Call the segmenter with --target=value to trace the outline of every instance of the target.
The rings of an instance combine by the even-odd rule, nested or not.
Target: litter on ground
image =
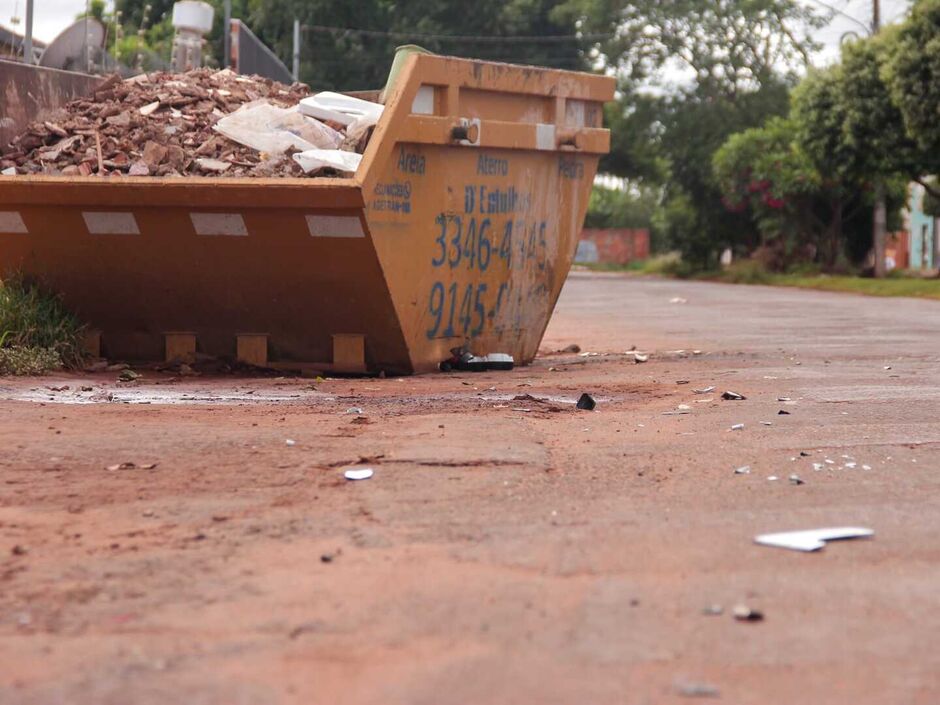
[[[856,527],[839,527],[766,534],[762,534],[755,537],[754,542],[763,545],[807,552],[816,551],[822,549],[827,541],[870,537],[874,535],[874,531],[868,528]]]

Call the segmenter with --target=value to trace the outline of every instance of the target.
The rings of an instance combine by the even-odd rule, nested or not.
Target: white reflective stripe
[[[210,213],[189,213],[195,230],[198,235],[211,236],[219,235],[226,236],[247,236],[248,234],[243,218],[240,214]]]
[[[555,125],[538,123],[536,126],[536,148],[540,150],[556,150],[555,133]]]
[[[414,114],[434,115],[434,87],[427,85],[421,85],[418,90],[413,101],[411,112]]]
[[[82,212],[83,219],[90,234],[140,234],[140,232],[133,213],[127,212]]]
[[[306,219],[309,232],[311,236],[316,237],[357,238],[365,237],[361,222],[358,216],[307,215]]]
[[[0,211],[0,233],[20,233],[27,234],[28,230],[19,212],[13,211]]]

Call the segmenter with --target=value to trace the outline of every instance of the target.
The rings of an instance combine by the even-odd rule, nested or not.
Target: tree
[[[914,5],[910,16],[897,31],[888,49],[888,55],[881,72],[886,81],[894,104],[901,115],[904,131],[915,143],[919,151],[919,162],[913,177],[925,186],[932,195],[940,197],[939,187],[922,177],[940,174],[940,0],[918,0]]]
[[[707,268],[715,265],[719,252],[728,247],[749,250],[759,243],[759,234],[747,216],[723,207],[721,189],[713,173],[712,162],[714,154],[732,134],[764,123],[769,117],[785,115],[788,109],[788,87],[781,82],[768,82],[759,90],[742,92],[733,100],[719,98],[697,91],[687,91],[665,101],[662,115],[663,135],[660,143],[662,152],[669,164],[669,176],[666,186],[666,203],[678,198],[682,204],[689,204],[694,214],[692,226],[678,242],[685,258],[699,267]],[[675,210],[684,222],[688,222],[688,214],[685,208]]]
[[[599,61],[621,78],[619,107],[608,114],[608,125],[614,132],[611,152],[600,165],[621,175],[664,183],[663,211],[659,214],[660,231],[669,235],[687,259],[702,267],[711,266],[726,246],[751,247],[760,237],[746,215],[730,212],[721,205],[721,192],[712,170],[712,156],[732,133],[761,125],[768,117],[785,115],[788,109],[787,89],[815,46],[808,34],[822,19],[799,0],[571,0],[555,13],[572,15],[594,46]],[[664,93],[660,86],[667,76],[680,77],[683,87]]]
[[[304,27],[301,55],[301,78],[316,88],[363,89],[383,87],[396,45],[414,43],[436,53],[571,69],[585,68],[584,43],[577,38],[574,22],[555,18],[554,10],[560,3],[556,0],[479,0],[469,13],[466,5],[449,0],[363,0],[341,3],[330,0],[252,0],[248,20],[254,31],[282,58],[290,57],[292,50],[291,28],[294,18],[299,19]]]
[[[623,189],[595,186],[592,191],[585,223],[585,227],[592,228],[650,228],[660,195],[657,189],[628,184]]]
[[[824,22],[812,8],[796,0],[571,0],[555,14],[575,16],[586,34],[593,39],[604,64],[636,84],[658,76],[665,65],[686,69],[695,86],[703,92],[733,96],[742,91],[754,90],[768,82],[777,82],[781,73],[791,73],[808,63],[810,53],[816,46],[810,33]]]

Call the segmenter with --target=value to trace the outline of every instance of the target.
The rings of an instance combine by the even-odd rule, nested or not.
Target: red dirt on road
[[[399,379],[312,379],[180,378],[146,371],[137,383],[118,383],[116,373],[0,379],[0,702],[121,704],[678,703],[717,691],[721,702],[768,705],[806,703],[934,705],[940,699],[940,305],[934,302],[576,273],[570,277],[536,363],[507,373],[451,373]],[[759,532],[860,525],[875,530],[874,538],[831,543],[815,554],[754,545]],[[762,611],[763,621],[736,622],[731,610],[741,604]],[[376,472],[368,481],[348,482],[343,469],[368,466]],[[573,403],[584,390],[598,398],[596,412],[577,411]],[[624,353],[633,347],[653,353],[645,365]],[[590,355],[552,353],[574,342]],[[744,401],[723,401],[725,389],[743,394]]]

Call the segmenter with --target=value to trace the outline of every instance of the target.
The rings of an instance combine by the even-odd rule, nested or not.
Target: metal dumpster
[[[409,57],[354,178],[268,179],[14,177],[0,178],[0,272],[16,271],[39,278],[99,333],[102,353],[114,359],[153,361],[192,351],[276,366],[355,372],[411,373],[433,370],[456,347],[466,345],[473,353],[507,352],[524,364],[534,357],[574,255],[599,157],[609,149],[609,134],[602,126],[602,104],[613,97],[613,78],[428,55]]]

